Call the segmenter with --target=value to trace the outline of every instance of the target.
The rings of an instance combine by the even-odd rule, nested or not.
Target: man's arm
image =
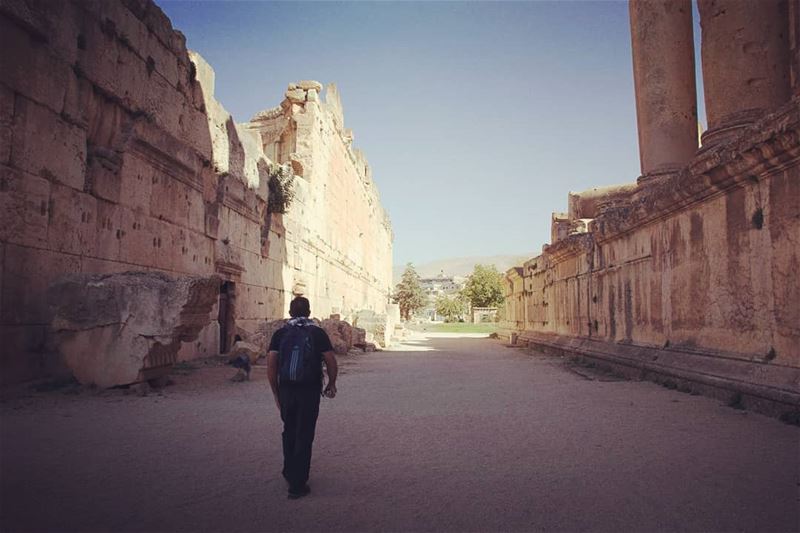
[[[269,351],[267,357],[267,362],[268,366],[267,370],[268,376],[268,380],[270,384],[276,405],[280,412],[280,404],[278,392],[278,351]]]
[[[328,378],[328,382],[324,390],[324,394],[329,398],[334,398],[337,392],[336,385],[336,381],[338,373],[338,365],[334,351],[323,352]]]

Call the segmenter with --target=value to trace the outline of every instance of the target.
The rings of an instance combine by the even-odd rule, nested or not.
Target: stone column
[[[630,0],[629,5],[641,172],[640,183],[661,175],[678,171],[685,166],[697,151],[697,118],[691,0]]]
[[[788,4],[786,0],[698,0],[702,33],[702,61],[706,111],[709,129],[702,137],[704,147],[728,141],[735,137],[741,129],[787,101],[790,96],[790,61]]]

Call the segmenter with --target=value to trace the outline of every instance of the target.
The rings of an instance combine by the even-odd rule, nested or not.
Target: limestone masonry
[[[570,194],[568,214],[553,213],[551,239],[542,254],[507,272],[505,334],[516,341],[551,352],[581,356],[607,363],[629,374],[658,380],[668,385],[709,394],[779,415],[800,411],[800,153],[800,94],[798,51],[800,20],[799,3],[767,0],[757,2],[700,0],[704,93],[709,126],[698,148],[691,7],[690,0],[631,0],[630,5],[633,58],[642,174],[637,183]]]
[[[143,368],[227,351],[236,335],[253,335],[260,323],[284,317],[293,293],[310,297],[314,316],[325,318],[334,312],[351,321],[362,311],[382,317],[384,329],[392,330],[388,300],[392,277],[392,231],[365,158],[352,144],[352,133],[345,128],[337,87],[304,80],[289,86],[283,103],[238,125],[214,97],[214,71],[201,57],[187,51],[184,38],[151,0],[61,1],[10,0],[0,3],[0,201],[0,368],[3,382],[15,382],[62,373],[64,361],[83,381],[110,384],[84,367],[111,357],[145,357],[169,345],[169,362],[141,361]],[[154,351],[119,352],[121,338],[81,337],[81,351],[94,347],[97,353],[79,357],[62,343],[63,333],[74,327],[65,295],[80,296],[76,278],[91,284],[95,274],[162,272],[167,278],[149,278],[148,287],[197,279],[214,280],[215,294],[205,320],[193,320],[190,335],[181,329],[181,317],[151,318],[179,330],[159,329],[164,345]],[[282,163],[293,170],[295,198],[285,214],[269,211],[270,172]],[[144,303],[125,302],[143,313],[157,296],[119,289],[124,298],[140,297]],[[70,291],[47,289],[67,282]]]

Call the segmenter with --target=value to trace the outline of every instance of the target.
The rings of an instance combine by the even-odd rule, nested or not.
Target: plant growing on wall
[[[268,211],[271,213],[286,213],[291,204],[295,194],[294,187],[295,176],[290,165],[286,164],[283,165],[271,164],[269,170],[269,176],[268,187],[269,191],[268,204]]]

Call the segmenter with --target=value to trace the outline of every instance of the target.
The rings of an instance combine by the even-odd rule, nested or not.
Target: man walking
[[[311,492],[308,483],[312,448],[320,401],[320,392],[330,398],[335,397],[338,366],[329,337],[323,329],[315,325],[310,319],[310,305],[307,298],[297,297],[291,302],[289,311],[291,318],[286,325],[274,333],[269,346],[268,359],[268,377],[275,401],[284,424],[282,436],[284,461],[283,474],[289,485],[289,499],[301,498]],[[323,359],[327,368],[328,384],[322,392],[322,363]]]

